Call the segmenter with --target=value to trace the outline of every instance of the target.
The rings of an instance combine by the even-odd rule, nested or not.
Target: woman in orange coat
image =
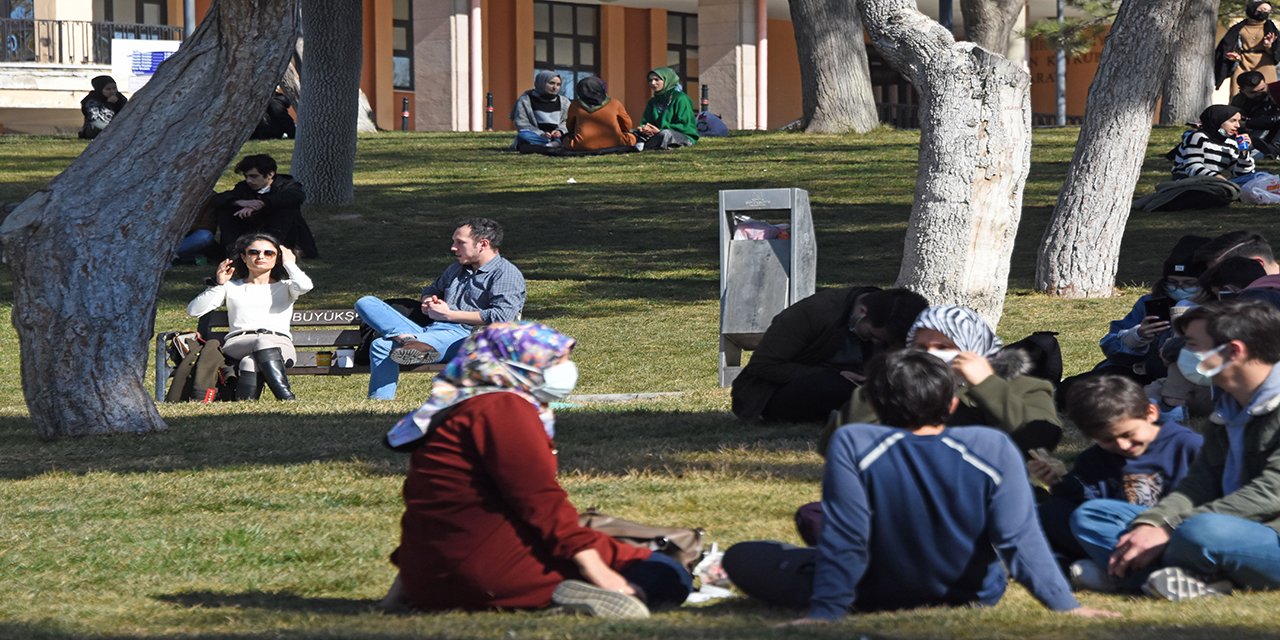
[[[608,96],[606,83],[598,77],[592,76],[580,80],[575,87],[575,99],[570,107],[567,118],[567,128],[569,132],[565,148],[576,151],[596,151],[621,147],[633,147],[637,138],[631,133],[632,121],[624,106]]]

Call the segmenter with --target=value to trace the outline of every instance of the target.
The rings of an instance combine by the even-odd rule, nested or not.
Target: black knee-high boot
[[[247,371],[239,370],[237,377],[237,382],[235,394],[235,400],[258,400],[262,389],[262,381],[256,371]]]
[[[285,363],[280,348],[270,348],[254,352],[253,356],[258,368],[258,375],[262,377],[277,399],[282,400],[295,400],[295,396],[291,390],[285,369]]]

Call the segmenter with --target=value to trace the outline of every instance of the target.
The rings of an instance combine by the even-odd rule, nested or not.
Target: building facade
[[[733,129],[777,129],[802,117],[800,67],[786,0],[365,0],[363,4],[363,53],[362,86],[379,128],[445,131],[510,130],[508,114],[518,95],[529,88],[537,70],[554,70],[564,78],[567,92],[579,78],[596,74],[607,80],[611,94],[637,116],[650,96],[645,77],[651,68],[670,65],[683,77],[685,89],[697,103],[705,86],[711,108]],[[89,78],[109,72],[111,38],[182,39],[184,0],[0,0],[0,125],[10,132],[46,133],[75,131],[81,124],[78,101],[89,89]],[[875,96],[885,116],[902,125],[911,123],[894,114],[914,114],[914,91],[869,48]],[[1033,77],[1033,112],[1054,113],[1053,51],[1018,41],[1007,54],[1026,63]],[[1068,114],[1080,116],[1101,48],[1070,63],[1068,71]],[[1047,18],[1053,4],[1034,0],[1026,14],[1028,20]],[[213,0],[195,0],[193,17],[205,16]],[[937,0],[921,0],[921,11],[938,16]]]

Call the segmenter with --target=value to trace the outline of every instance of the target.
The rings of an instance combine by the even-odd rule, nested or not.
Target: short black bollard
[[[701,112],[705,112],[709,111],[709,87],[705,84],[701,86]]]
[[[401,127],[402,131],[409,131],[409,120],[410,114],[408,97],[402,99],[402,118]]]
[[[486,110],[485,131],[493,131],[493,121],[494,105],[493,107],[494,96],[492,92],[488,92],[486,95]]]

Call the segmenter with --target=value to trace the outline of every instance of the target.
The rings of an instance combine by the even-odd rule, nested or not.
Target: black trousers
[[[782,422],[825,422],[831,411],[840,408],[849,401],[856,385],[835,370],[825,370],[821,372],[798,378],[783,385],[776,390],[762,413],[762,417],[767,421]]]

